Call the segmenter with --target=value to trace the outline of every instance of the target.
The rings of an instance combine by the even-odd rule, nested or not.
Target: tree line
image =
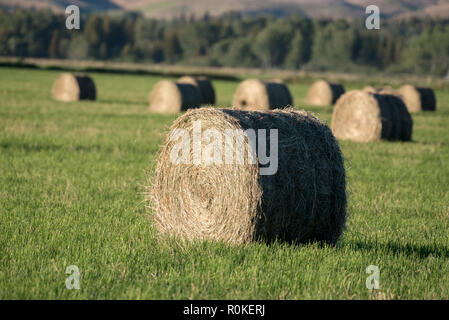
[[[237,13],[229,13],[216,18],[206,15],[197,19],[182,16],[170,21],[149,19],[138,13],[92,13],[82,19],[80,30],[67,30],[65,26],[65,16],[46,11],[38,11],[31,9],[16,9],[8,11],[2,9],[0,13],[0,55],[6,56],[109,60],[209,66],[250,67],[347,71],[356,71],[361,69],[439,75],[445,75],[449,69],[449,20],[423,20],[419,19],[382,21],[381,30],[366,30],[364,21],[326,20],[312,20],[296,16],[278,18],[270,16],[243,16]]]

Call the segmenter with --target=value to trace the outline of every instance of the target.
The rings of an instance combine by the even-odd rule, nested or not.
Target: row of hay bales
[[[215,105],[215,90],[210,80],[205,77],[183,76],[175,82],[164,80],[156,84],[150,94],[150,110],[163,113],[171,113],[185,111],[190,108],[196,108],[202,105]],[[240,109],[253,110],[266,110],[293,106],[292,96],[287,86],[280,81],[264,82],[253,78],[242,82],[238,87],[234,95],[233,106]],[[94,82],[88,75],[65,73],[58,77],[53,86],[52,91],[53,99],[61,101],[96,100],[96,88]],[[397,92],[389,87],[383,88],[367,87],[362,91],[378,94],[390,94],[400,97],[404,102],[409,112],[432,111],[436,109],[436,100],[433,90],[429,88],[416,87],[409,85],[404,85]],[[326,106],[335,104],[346,91],[341,84],[332,83],[322,80],[314,82],[308,92],[306,102],[311,105]]]
[[[160,113],[177,113],[197,108],[203,105],[214,106],[216,98],[215,90],[211,82],[208,78],[201,76],[184,76],[175,81],[163,80],[155,84],[152,89],[149,96],[150,104],[150,111]],[[288,106],[293,106],[293,101],[292,96],[287,86],[280,81],[262,81],[254,79],[249,79],[241,83],[236,90],[233,101],[234,107],[247,110],[267,110],[279,108],[284,108]],[[52,89],[52,96],[55,100],[68,102],[82,100],[96,100],[96,90],[94,82],[89,76],[82,74],[78,74],[64,73],[57,78]]]
[[[436,100],[433,91],[428,88],[423,88],[406,85],[395,91],[391,87],[377,88],[369,86],[359,91],[352,91],[345,93],[344,87],[340,84],[319,80],[311,86],[307,95],[307,104],[324,106],[335,104],[331,126],[334,134],[338,139],[365,142],[380,139],[398,141],[408,141],[412,140],[413,122],[409,112],[436,109]],[[210,80],[205,77],[184,76],[176,81],[162,80],[155,85],[150,93],[150,111],[161,113],[176,113],[197,108],[203,105],[214,106],[216,97],[214,88]],[[286,108],[293,105],[292,96],[287,86],[280,81],[262,81],[254,79],[250,79],[240,83],[234,95],[233,102],[234,108],[246,110],[269,110]],[[58,100],[65,101],[75,101],[81,99],[96,99],[95,85],[92,79],[85,75],[77,74],[62,74],[56,81],[53,87],[53,97]]]
[[[202,105],[215,105],[215,90],[210,80],[205,77],[200,77],[184,76],[176,81],[162,80],[155,85],[150,93],[150,111],[158,113],[176,113],[200,107]]]
[[[185,76],[176,81],[163,80],[157,83],[153,88],[150,94],[150,109],[152,112],[165,113],[176,113],[200,107],[202,105],[215,105],[215,92],[212,84],[206,77],[194,78],[189,76]],[[247,110],[269,110],[279,108],[284,108],[288,106],[293,106],[293,101],[292,96],[287,86],[279,81],[266,82],[254,79],[249,79],[241,83],[238,87],[234,95],[233,104],[235,108]]]

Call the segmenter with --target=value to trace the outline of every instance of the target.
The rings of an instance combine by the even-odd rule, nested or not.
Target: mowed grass
[[[347,231],[337,247],[321,247],[317,245],[296,246],[279,243],[270,245],[259,243],[238,247],[209,242],[181,244],[168,240],[159,240],[144,206],[142,194],[147,172],[151,172],[160,145],[175,116],[151,115],[148,110],[148,92],[160,77],[140,75],[92,74],[98,89],[98,102],[61,103],[50,100],[50,88],[59,71],[0,68],[0,299],[368,299],[449,299],[449,91],[437,90],[438,112],[413,115],[415,126],[412,143],[377,142],[364,144],[348,142],[340,142],[347,170],[349,199]],[[309,83],[289,85],[299,109],[302,105],[329,124],[332,108],[308,108],[302,103]],[[214,81],[220,106],[228,106],[238,82]],[[65,285],[66,267],[77,265],[81,273],[80,290],[68,290]],[[380,268],[380,289],[372,292],[366,288],[366,269],[371,264]],[[350,88],[364,87],[361,83],[346,86]]]

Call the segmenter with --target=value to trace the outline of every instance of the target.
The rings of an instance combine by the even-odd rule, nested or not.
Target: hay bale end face
[[[191,108],[198,108],[201,104],[201,94],[196,86],[189,84],[175,82],[166,80],[162,80],[154,86],[150,94],[150,112],[173,114],[185,111]]]
[[[203,105],[215,105],[216,98],[215,93],[215,91],[211,81],[206,77],[202,76],[193,77],[191,76],[184,76],[177,80],[178,83],[182,83],[189,84],[193,85],[197,87],[201,94],[202,102]]]
[[[157,229],[163,234],[173,235],[190,240],[197,239],[215,240],[235,244],[243,244],[259,240],[271,241],[276,239],[296,243],[305,243],[315,241],[335,244],[341,235],[344,228],[346,216],[346,192],[345,171],[339,146],[328,127],[313,116],[304,111],[290,109],[257,112],[234,109],[201,108],[189,111],[175,121],[165,142],[158,160],[156,174],[146,199],[154,216]],[[272,134],[268,129],[278,129],[278,169],[273,175],[260,175],[263,169],[259,161],[259,148],[255,153],[257,160],[250,163],[249,158],[239,163],[227,163],[222,156],[222,163],[194,163],[194,154],[198,151],[193,150],[195,129],[199,122],[201,127],[197,133],[212,129],[224,136],[215,146],[231,147],[232,154],[239,152],[245,154],[250,147],[248,135],[239,146],[233,139],[232,133],[253,129],[256,133],[260,129],[267,129],[266,140]],[[184,154],[186,162],[176,163],[171,159],[173,152],[178,153],[180,144],[190,151]],[[182,130],[191,138],[185,141],[173,138]],[[203,137],[203,147],[212,141]]]
[[[238,109],[249,110],[272,110],[278,108],[285,108],[293,105],[293,100],[290,91],[286,85],[278,81],[270,82],[265,82],[255,79],[250,79],[242,82],[238,87],[234,95],[233,106]]]
[[[82,74],[78,74],[64,73],[59,76],[54,83],[52,90],[52,95],[53,99],[59,101],[70,102],[82,100],[96,100],[96,88],[93,80],[89,76]]]
[[[308,92],[307,99],[307,103],[311,105],[318,106],[329,106],[335,104],[341,95],[345,94],[345,90],[343,86],[339,84],[333,83],[328,82],[323,80],[320,80],[313,83]]]
[[[436,110],[436,98],[434,92],[431,88],[417,87],[409,85],[403,85],[398,91],[402,97],[407,108],[409,112],[434,111]]]
[[[332,117],[332,130],[337,139],[358,141],[359,142],[367,142],[381,139],[390,140],[398,140],[407,141],[411,140],[413,123],[411,117],[401,99],[395,95],[383,94],[374,94],[367,92],[356,90],[344,94],[338,101],[334,109]]]

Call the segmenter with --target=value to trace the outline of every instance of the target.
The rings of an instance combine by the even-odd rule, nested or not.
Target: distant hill
[[[419,17],[428,16],[449,18],[449,0],[325,0],[90,0],[79,0],[75,1],[59,0],[0,0],[0,6],[14,7],[12,6],[47,8],[61,13],[68,4],[78,4],[82,10],[95,11],[122,10],[130,11],[131,10],[143,12],[148,17],[168,19],[182,15],[190,16],[191,15],[200,16],[206,13],[213,15],[219,15],[231,11],[237,11],[247,15],[268,14],[279,16],[298,14],[306,17],[317,18],[339,18],[356,19],[365,16],[365,7],[370,4],[378,5],[382,15],[387,18]]]

